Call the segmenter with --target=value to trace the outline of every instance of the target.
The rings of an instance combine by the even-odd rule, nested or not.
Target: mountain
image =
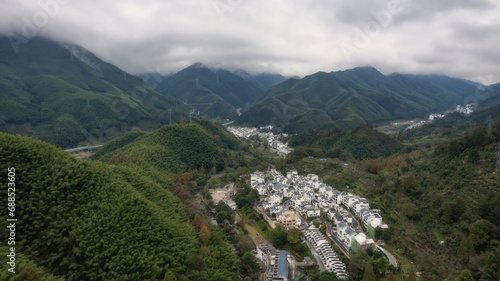
[[[237,149],[241,143],[236,137],[232,136],[220,126],[210,122],[198,119],[194,119],[193,121],[164,126],[157,130],[149,133],[141,132],[132,132],[120,138],[115,139],[107,143],[91,157],[96,160],[116,162],[132,162],[147,170],[155,170],[165,173],[172,173],[177,174],[189,169],[199,169],[203,166],[206,170],[214,168],[219,171],[223,169],[232,151]]]
[[[16,260],[25,262],[17,264],[16,272],[26,280],[36,280],[28,276],[43,276],[48,280],[194,280],[228,281],[237,279],[239,260],[219,227],[210,224],[195,196],[207,198],[206,182],[211,177],[204,168],[214,174],[228,168],[225,174],[234,173],[239,164],[257,160],[248,152],[248,146],[214,123],[197,119],[187,122],[165,126],[153,132],[133,131],[106,143],[93,157],[106,162],[78,159],[52,145],[23,136],[0,133],[0,168],[5,171],[12,166],[16,169],[9,177],[15,177],[16,193]],[[9,280],[8,263],[2,263],[0,280]],[[1,228],[0,237],[9,237],[9,229]],[[9,248],[1,246],[0,255],[10,255]],[[7,198],[7,188],[0,192]],[[7,212],[1,218],[7,219]]]
[[[7,37],[0,37],[0,113],[0,131],[25,135],[43,140],[64,148],[76,146],[83,143],[99,143],[115,135],[121,134],[134,128],[153,129],[171,121],[168,109],[173,109],[172,116],[173,121],[178,121],[186,117],[190,108],[174,98],[157,92],[143,82],[141,78],[129,74],[113,65],[103,61],[90,52],[81,47],[68,44],[61,44],[44,38],[31,38],[28,42],[20,44],[17,51],[13,49]]]
[[[235,74],[243,78],[243,79],[252,83],[256,86],[262,91],[264,91],[271,87],[271,86],[276,85],[288,79],[280,74],[261,73],[263,74],[261,74],[253,75],[241,70],[237,71],[234,71],[234,75]]]
[[[499,186],[500,174],[496,169],[498,146],[500,139],[500,118],[492,122],[491,132],[481,126],[466,132],[461,136],[426,148],[416,149],[408,153],[401,152],[385,157],[355,161],[345,158],[345,151],[366,153],[370,149],[383,155],[391,155],[391,146],[398,142],[383,143],[390,138],[365,126],[345,132],[339,130],[311,131],[289,137],[289,143],[297,143],[305,148],[298,147],[275,167],[282,171],[297,170],[299,174],[316,173],[321,180],[342,192],[349,192],[368,199],[371,208],[380,210],[383,221],[390,227],[384,231],[380,229],[374,233],[376,239],[385,241],[383,247],[397,259],[399,264],[398,273],[404,277],[396,280],[405,280],[411,270],[420,271],[422,280],[499,280],[500,274],[500,243],[500,190]],[[363,271],[351,271],[353,263],[358,260],[359,251],[352,254],[348,268],[352,280],[362,280]],[[321,152],[332,145],[341,148],[338,158],[321,159]],[[467,279],[457,278],[465,269],[473,276]],[[370,136],[368,141],[363,141],[363,135]],[[349,141],[341,141],[344,136],[349,136]],[[357,145],[364,142],[363,146]]]
[[[11,174],[15,179],[15,195],[16,201],[15,212],[16,224],[15,250],[16,258],[20,253],[31,261],[26,265],[18,264],[17,273],[26,279],[27,267],[39,266],[63,280],[158,280],[163,278],[167,270],[181,274],[186,271],[190,258],[198,254],[199,246],[195,228],[186,222],[186,214],[181,204],[168,190],[170,185],[167,181],[157,182],[145,177],[139,170],[121,166],[108,165],[103,163],[79,160],[55,146],[25,137],[0,133],[0,168],[5,171],[12,166],[15,170]],[[0,231],[1,237],[8,237],[8,229],[4,227]],[[2,255],[9,255],[8,249],[1,247]],[[3,262],[2,271],[7,273],[7,264]],[[1,194],[7,197],[7,189]],[[7,212],[1,218],[7,220]]]
[[[483,126],[487,128],[497,119],[500,118],[500,84],[495,84],[485,87],[478,87],[474,94],[465,99],[468,102],[475,102],[476,104],[472,107],[473,112],[468,115],[455,112],[446,115],[442,118],[437,118],[430,122],[410,130],[405,130],[399,133],[400,139],[406,142],[421,142],[425,145],[442,141],[447,139],[459,137],[466,131],[478,126]]]
[[[166,78],[155,88],[160,92],[171,95],[178,98],[210,118],[218,118],[231,119],[237,116],[236,108],[241,108],[263,91],[258,87],[239,76],[229,71],[221,69],[211,69],[199,63],[196,63]]]
[[[479,89],[483,91],[479,91],[474,95],[477,99],[478,105],[478,109],[485,109],[496,105],[500,105],[500,83],[498,83],[482,88]]]
[[[406,75],[396,74],[385,76],[372,67],[359,67],[353,69],[329,73],[321,72],[299,79],[290,79],[272,87],[244,108],[242,115],[237,118],[235,124],[257,126],[272,124],[279,130],[290,133],[297,133],[310,128],[321,129],[336,126],[343,128],[352,128],[362,124],[399,119],[411,119],[425,116],[430,113],[443,111],[463,102],[466,97],[472,95],[479,84],[471,81],[435,75]]]
[[[382,157],[386,157],[399,152],[405,147],[396,139],[383,133],[377,131],[368,125],[364,125],[354,129],[348,130],[342,130],[337,128],[333,128],[325,130],[317,130],[311,129],[289,137],[288,142],[294,149],[289,158],[301,158],[296,154],[305,153],[318,157],[341,158],[345,160],[352,158],[360,160]]]

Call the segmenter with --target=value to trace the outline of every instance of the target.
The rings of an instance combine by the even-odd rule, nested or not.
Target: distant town
[[[287,143],[284,143],[279,140],[281,136],[288,136],[285,134],[275,134],[271,131],[274,126],[270,125],[269,126],[257,128],[252,127],[248,127],[228,126],[227,130],[232,133],[236,136],[241,138],[248,139],[252,136],[257,136],[265,140],[269,145],[270,151],[276,153],[281,156],[285,156],[291,152],[294,148],[289,147]]]
[[[445,117],[445,114],[441,114],[437,113],[439,114],[430,114],[428,118],[429,119],[418,121],[412,121],[414,120],[409,121],[409,126],[404,130],[410,130],[424,125],[432,122],[436,119]],[[456,109],[453,111],[450,112],[456,112],[468,115],[472,113],[473,112],[472,107],[473,109],[474,104],[467,104],[467,105],[463,107],[459,105],[457,105]],[[394,123],[394,125],[399,125],[398,123]]]

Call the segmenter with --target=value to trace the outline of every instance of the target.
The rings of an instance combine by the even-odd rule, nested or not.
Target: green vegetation
[[[376,231],[376,238],[385,240],[388,248],[395,253],[401,265],[401,271],[393,272],[401,277],[412,277],[410,270],[422,272],[422,280],[441,280],[458,278],[469,274],[476,280],[497,280],[500,274],[498,270],[500,247],[498,206],[500,201],[499,176],[495,171],[497,144],[500,139],[500,120],[493,122],[491,131],[481,126],[465,133],[459,138],[449,140],[432,147],[373,159],[357,160],[346,158],[347,162],[344,166],[341,160],[329,158],[325,161],[305,154],[292,161],[281,163],[277,167],[283,171],[295,168],[301,173],[316,173],[325,182],[341,190],[353,192],[369,199],[371,208],[380,209],[385,222],[390,226],[388,231]],[[362,279],[366,267],[358,267],[357,272],[350,264],[352,277]],[[317,136],[312,136],[309,143],[321,144],[328,142]],[[332,138],[325,133],[324,139]],[[446,241],[442,245],[437,241]]]
[[[35,267],[45,267],[50,274],[72,280],[104,280],[124,278],[131,279],[151,280],[162,278],[168,271],[180,276],[186,274],[189,259],[196,254],[198,247],[194,229],[185,223],[186,217],[183,208],[168,190],[168,183],[152,181],[134,170],[124,166],[111,166],[97,162],[81,161],[50,145],[23,137],[0,133],[1,170],[6,171],[8,167],[16,167],[16,217],[18,221],[16,225],[16,250],[36,263]],[[5,238],[7,229],[2,229],[2,236]],[[6,197],[6,188],[1,195]]]
[[[498,271],[483,272],[481,267],[496,268],[496,261],[487,258],[491,255],[497,255],[500,250],[496,241],[499,237],[493,234],[498,221],[498,213],[486,211],[495,209],[495,205],[500,195],[498,188],[498,176],[494,173],[496,158],[496,143],[500,137],[500,120],[493,125],[490,137],[484,127],[479,127],[465,134],[460,138],[447,141],[436,146],[433,152],[428,150],[416,151],[406,155],[396,156],[385,159],[366,160],[362,163],[369,172],[377,175],[371,179],[376,188],[361,188],[368,198],[380,198],[379,206],[383,211],[384,218],[393,229],[394,233],[390,241],[403,251],[404,255],[417,264],[424,273],[425,278],[441,279],[446,278],[458,270],[467,268],[476,279],[493,280],[499,275]],[[477,159],[470,160],[471,151],[477,151]],[[408,177],[414,177],[416,181],[409,183]],[[437,241],[447,241],[441,246]],[[449,263],[450,259],[454,261],[453,267]]]
[[[289,144],[296,149],[287,157],[287,161],[293,161],[304,158],[306,156],[335,158],[339,158],[343,160],[356,159],[367,159],[385,156],[389,156],[402,150],[403,146],[398,140],[377,131],[368,125],[364,125],[352,130],[343,130],[336,128],[318,131],[314,130],[309,130],[300,134],[288,137]]]
[[[436,237],[437,241],[445,241],[445,240],[440,233],[436,232],[434,232],[434,233]]]
[[[230,150],[239,149],[241,143],[236,138],[231,136],[219,126],[209,122],[196,119],[192,124],[188,121],[183,123],[165,126],[151,133],[131,133],[104,145],[92,158],[113,163],[129,163],[151,172],[167,172],[177,174],[186,170],[191,169],[210,171],[215,168],[215,173],[224,169],[226,164],[230,167],[235,167],[238,157],[231,157],[231,161],[227,160],[233,151]],[[241,147],[244,150],[249,148]]]
[[[55,42],[40,38],[32,38],[26,43],[20,44],[17,54],[13,49],[8,37],[0,37],[0,109],[0,131],[11,133],[18,133],[40,139],[64,148],[74,147],[80,144],[101,143],[115,136],[120,135],[134,128],[140,128],[144,130],[156,129],[162,124],[168,123],[170,119],[167,109],[173,109],[172,120],[179,121],[186,117],[190,107],[173,98],[157,92],[147,85],[138,77],[128,74],[114,66],[104,62],[83,48],[75,46],[63,46]]]
[[[66,280],[48,273],[46,269],[37,265],[23,254],[16,251],[16,266],[14,274],[7,270],[11,267],[6,263],[2,263],[0,267],[0,280],[20,281],[29,280],[61,281]],[[3,255],[10,255],[10,246],[2,245],[0,248],[0,253]]]
[[[36,140],[0,133],[1,155],[0,169],[5,170],[10,166],[15,166],[19,178],[16,182],[19,187],[16,197],[20,205],[16,212],[19,216],[19,255],[29,263],[28,272],[49,278],[53,276],[73,280],[114,280],[119,279],[142,280],[236,280],[238,269],[255,278],[255,263],[250,263],[248,255],[235,256],[222,229],[209,224],[201,205],[196,201],[195,196],[210,197],[205,187],[211,174],[218,173],[229,178],[243,179],[249,172],[248,163],[259,164],[258,153],[252,154],[248,146],[215,124],[200,120],[167,126],[153,132],[133,132],[107,143],[93,157],[107,162],[79,160],[55,147]],[[239,181],[239,196],[236,200],[250,210],[259,195]],[[218,207],[224,217],[218,220],[231,219],[232,210],[221,203]],[[243,267],[240,263],[239,258],[247,261]],[[7,230],[3,229],[0,235],[5,236]],[[20,270],[26,271],[20,264]]]
[[[299,80],[295,79],[290,79],[269,89],[263,94],[250,103],[236,120],[237,124],[257,126],[271,124],[275,126],[276,130],[288,133],[298,133],[311,129],[324,129],[335,126],[342,128],[353,128],[363,124],[399,119],[409,120],[418,117],[423,117],[430,112],[440,112],[462,103],[465,97],[473,95],[478,84],[473,82],[441,76],[429,75],[406,75],[396,74],[385,76],[372,67],[359,67],[349,70],[329,73],[319,72]]]
[[[158,85],[157,90],[163,93],[171,95],[184,101],[205,115],[211,118],[233,119],[237,116],[236,109],[244,105],[260,94],[262,90],[239,76],[228,71],[220,69],[214,70],[204,66],[200,63],[196,63],[185,69],[180,71],[173,75],[168,77]]]

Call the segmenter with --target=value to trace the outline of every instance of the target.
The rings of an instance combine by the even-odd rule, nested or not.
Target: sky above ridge
[[[146,0],[142,1],[120,0],[97,1],[53,0],[0,0],[0,34],[10,36],[15,45],[24,42],[36,35],[81,45],[101,58],[133,74],[152,72],[167,74],[175,72],[196,62],[201,62],[210,66],[232,69],[242,69],[252,73],[277,73],[303,76],[320,71],[335,71],[361,66],[373,66],[386,75],[392,72],[442,74],[474,80],[486,84],[500,82],[500,2],[485,0],[419,0],[378,0],[364,1],[318,0],[279,0],[273,1],[251,0]]]

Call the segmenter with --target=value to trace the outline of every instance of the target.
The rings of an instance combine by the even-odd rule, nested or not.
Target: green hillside
[[[279,165],[280,170],[297,169],[299,173],[317,173],[324,182],[336,188],[362,196],[369,200],[371,208],[380,209],[384,222],[389,225],[389,230],[374,233],[377,238],[385,240],[385,248],[395,255],[400,264],[398,271],[400,281],[402,276],[408,276],[411,270],[421,273],[422,280],[500,280],[500,234],[500,173],[495,171],[500,133],[500,118],[492,123],[491,134],[485,127],[478,127],[465,133],[461,136],[425,149],[362,161],[348,161],[348,165],[342,165],[345,159],[328,159],[324,161],[306,154],[300,158],[288,159]],[[307,143],[323,144],[334,138],[335,134],[329,135],[321,131],[307,138],[305,134],[297,138]],[[471,273],[473,279],[459,279],[464,270]]]
[[[199,247],[193,227],[186,223],[186,215],[183,208],[168,190],[169,186],[167,182],[160,183],[147,178],[136,170],[121,166],[110,166],[102,163],[78,160],[54,146],[24,137],[0,133],[0,169],[5,172],[9,167],[15,167],[16,229],[16,253],[21,253],[52,274],[68,280],[155,280],[163,277],[167,270],[181,275],[186,272],[189,259],[197,253]],[[5,238],[8,234],[6,228],[2,228],[0,235]],[[2,196],[7,199],[7,189],[2,189]],[[6,272],[6,264],[2,263],[2,275]],[[1,178],[6,182],[6,171]],[[2,215],[3,221],[8,213]],[[2,255],[6,254],[2,247]]]
[[[107,143],[91,157],[95,159],[115,163],[132,163],[150,171],[159,171],[177,174],[189,169],[198,170],[202,167],[207,170],[215,168],[218,172],[225,167],[227,161],[233,150],[238,149],[241,143],[238,139],[228,134],[225,130],[211,122],[196,119],[193,123],[187,122],[165,126],[155,131],[148,133],[133,132]],[[229,162],[234,162],[237,158],[232,158]]]
[[[483,91],[479,91],[475,96],[476,97],[479,104],[478,103],[478,108],[481,109],[485,109],[496,105],[500,105],[500,83],[497,83],[480,89],[484,90]]]
[[[372,67],[362,67],[343,71],[328,73],[321,72],[299,79],[291,79],[272,87],[244,108],[242,115],[235,120],[237,124],[255,126],[271,124],[279,130],[290,133],[298,133],[307,129],[322,129],[335,126],[343,128],[351,128],[364,124],[397,119],[411,119],[425,116],[429,113],[443,111],[451,108],[457,104],[462,104],[465,97],[473,94],[478,84],[473,82],[444,76],[404,75],[397,74],[385,76]]]
[[[342,158],[367,159],[381,157],[386,157],[399,152],[403,149],[403,145],[396,139],[375,130],[368,125],[364,125],[355,129],[349,130],[343,130],[336,128],[325,130],[309,130],[300,134],[294,135],[288,138],[289,144],[296,149],[290,154],[290,158],[299,157],[298,153],[303,153],[304,148],[306,153],[310,152],[317,157]]]
[[[500,118],[500,104],[494,105],[496,98],[500,96],[500,94],[496,95],[493,95],[484,102],[490,106],[482,106],[476,107],[480,110],[474,112],[469,115],[461,114],[456,112],[445,115],[445,117],[436,119],[432,122],[410,130],[406,130],[399,133],[399,139],[403,142],[412,144],[413,143],[419,143],[425,146],[434,143],[434,144],[451,138],[455,138],[461,136],[466,131],[478,126],[483,126],[487,128],[497,119]]]
[[[287,78],[279,74],[262,73],[260,74],[253,75],[241,70],[237,70],[232,72],[245,80],[255,85],[262,92],[266,90],[272,86],[276,85],[286,80],[287,80]]]
[[[475,280],[497,280],[500,276],[498,257],[500,253],[498,230],[500,223],[498,209],[500,197],[500,178],[495,169],[497,145],[500,135],[500,119],[494,125],[490,138],[485,127],[480,127],[468,132],[462,137],[437,145],[434,150],[417,151],[407,155],[385,159],[369,160],[364,163],[365,168],[377,176],[373,178],[376,188],[363,187],[363,192],[382,208],[384,216],[394,229],[392,243],[404,256],[417,265],[417,269],[423,271],[425,277],[431,280],[452,280],[461,270],[466,269],[471,272]],[[445,242],[444,246],[438,243],[435,233],[441,234]],[[472,250],[464,251],[466,239],[470,239]]]
[[[189,107],[175,99],[159,93],[148,86],[138,77],[128,74],[114,66],[104,62],[91,53],[80,47],[71,45],[62,45],[52,41],[40,38],[33,38],[19,46],[18,52],[14,51],[7,37],[0,37],[0,100],[0,131],[31,136],[51,143],[64,148],[72,147],[85,143],[99,143],[128,131],[132,128],[153,129],[171,121],[168,109],[173,109],[172,116],[173,121],[179,121],[188,115]]]
[[[235,118],[237,114],[235,109],[241,107],[250,101],[263,91],[260,88],[229,71],[220,69],[214,70],[204,66],[200,63],[196,63],[180,71],[173,75],[166,78],[158,85],[157,90],[163,93],[171,95],[183,101],[192,106],[197,110],[211,118],[227,118],[231,119]]]

